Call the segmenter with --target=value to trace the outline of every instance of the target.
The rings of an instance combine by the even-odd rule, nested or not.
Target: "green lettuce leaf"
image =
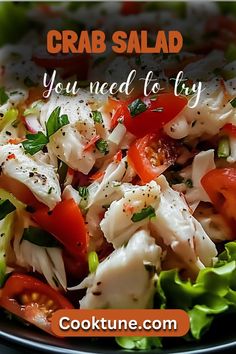
[[[158,348],[162,347],[162,345],[161,338],[157,337],[116,337],[116,341],[119,346],[125,349],[132,349],[145,350],[149,350],[153,348]]]
[[[208,267],[200,271],[195,281],[181,279],[177,269],[170,270],[161,272],[158,279],[156,288],[155,305],[156,308],[179,308],[185,310],[188,314],[190,318],[190,337],[198,340],[209,329],[212,322],[217,315],[224,313],[236,312],[236,242],[231,242],[225,245],[225,250],[220,254],[214,267]]]

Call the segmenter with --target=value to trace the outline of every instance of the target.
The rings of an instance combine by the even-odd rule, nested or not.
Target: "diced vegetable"
[[[220,139],[218,146],[217,152],[217,156],[220,158],[227,158],[230,154],[230,147],[228,138],[224,137]]]
[[[94,273],[96,271],[98,264],[99,266],[99,261],[97,253],[94,251],[93,251],[88,254],[88,261],[89,269],[90,273]]]

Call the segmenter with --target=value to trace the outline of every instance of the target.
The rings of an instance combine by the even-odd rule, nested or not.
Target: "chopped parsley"
[[[42,150],[49,141],[50,136],[51,136],[55,133],[62,127],[65,125],[69,124],[69,120],[67,115],[60,115],[60,112],[61,108],[57,106],[51,114],[46,124],[46,127],[47,135],[41,132],[39,132],[35,134],[27,134],[26,136],[27,140],[23,141],[22,145],[23,144],[25,151],[31,155],[33,155],[38,152]]]
[[[230,101],[231,106],[234,108],[236,108],[236,97]]]
[[[78,188],[78,192],[81,197],[82,198],[86,200],[87,199],[89,195],[89,191],[87,187],[83,186],[81,186]]]
[[[149,207],[144,208],[139,212],[138,213],[134,213],[131,219],[134,222],[138,222],[146,218],[151,218],[156,216],[155,211],[155,209],[151,206],[147,206]]]
[[[137,99],[130,104],[128,106],[131,116],[134,117],[139,114],[146,111],[147,110],[147,106],[141,99]]]
[[[38,152],[41,151],[48,142],[48,138],[41,132],[36,133],[38,134],[27,134],[26,136],[27,140],[23,141],[22,144],[27,154],[33,155]]]
[[[96,148],[102,153],[105,155],[107,155],[109,153],[109,149],[107,141],[106,141],[103,139],[99,139],[95,144]]]
[[[41,247],[60,247],[60,243],[49,233],[48,232],[36,227],[30,226],[28,227],[30,228],[25,228],[22,236],[22,240],[26,240],[32,243]]]
[[[6,103],[9,98],[9,97],[6,93],[4,88],[2,87],[0,87],[0,105],[2,105]]]
[[[92,111],[92,117],[95,123],[103,123],[102,115],[101,112],[97,111]]]
[[[68,170],[68,166],[62,161],[58,159],[58,168],[57,172],[59,176],[59,181],[61,185],[65,182],[66,177]]]
[[[189,188],[193,188],[193,181],[190,179],[186,179],[185,181],[185,185]]]
[[[47,134],[48,138],[58,131],[59,129],[68,124],[69,124],[69,120],[67,115],[63,114],[64,115],[60,115],[61,107],[57,106],[54,110],[50,115],[50,116],[46,124],[46,126]]]
[[[9,214],[15,210],[17,208],[7,199],[5,200],[0,200],[0,220],[2,220]]]

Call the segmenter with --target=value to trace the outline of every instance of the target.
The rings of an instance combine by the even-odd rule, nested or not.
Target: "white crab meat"
[[[221,128],[227,123],[236,123],[236,111],[228,101],[229,101],[224,89],[218,79],[214,79],[211,82],[205,83],[204,90],[200,95],[200,99],[196,107],[192,108],[187,105],[181,113],[164,127],[165,132],[171,137],[175,139],[181,139],[185,137],[200,137],[204,134],[207,134],[211,136],[218,134]]]
[[[154,274],[152,270],[160,267],[161,248],[155,244],[155,241],[146,230],[140,230],[132,236],[127,245],[115,251],[101,263],[98,266],[96,272],[89,275],[77,288],[87,288],[87,293],[80,302],[80,308],[84,309],[105,308],[146,308],[152,306],[152,299],[154,291]]]
[[[32,156],[25,154],[22,144],[15,145],[13,144],[9,144],[1,146],[0,153],[0,160],[1,170],[3,174],[16,180],[22,183],[30,189],[37,199],[46,205],[52,210],[61,199],[61,192],[59,182],[54,168],[50,165],[37,160],[36,156]]]
[[[192,210],[194,211],[198,205],[200,201],[206,202],[210,202],[210,198],[202,186],[201,180],[205,174],[212,170],[216,168],[214,160],[214,148],[206,151],[202,151],[194,157],[191,170],[191,174],[190,178],[191,178],[193,184],[193,188],[188,188],[185,197]]]
[[[160,202],[156,210],[156,219],[151,219],[152,230],[157,232],[157,235],[162,238],[165,245],[170,246],[173,250],[183,262],[188,264],[191,268],[201,268],[205,266],[211,266],[213,257],[217,256],[217,251],[215,245],[206,233],[199,222],[191,215],[188,205],[178,192],[174,191],[169,185],[164,176],[160,176],[157,181],[161,188]]]
[[[97,105],[101,104],[94,97],[82,89],[76,96],[57,95],[53,94],[46,105],[41,109],[40,122],[45,131],[45,125],[54,109],[57,107],[61,108],[60,115],[68,115],[69,123],[60,129],[50,137],[49,145],[51,150],[58,158],[66,163],[70,167],[87,175],[94,165],[97,158],[102,157],[102,154],[93,146],[86,148],[90,142],[98,136],[103,139],[106,139],[108,135],[105,122],[105,114],[101,113],[103,118],[104,118],[103,123],[95,123],[92,117],[92,113],[93,109],[96,110]]]
[[[122,187],[124,196],[119,200],[112,202],[109,208],[106,212],[104,218],[101,222],[100,226],[108,242],[112,243],[114,248],[118,248],[125,244],[134,233],[141,227],[148,224],[150,219],[147,217],[139,221],[132,221],[132,218],[135,213],[140,213],[144,209],[150,206],[155,209],[158,206],[160,193],[160,188],[156,182],[152,181],[144,186],[135,186],[128,184],[124,184]]]

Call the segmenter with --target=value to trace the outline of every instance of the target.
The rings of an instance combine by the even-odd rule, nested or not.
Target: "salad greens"
[[[236,242],[231,242],[225,245],[225,251],[220,254],[219,258],[214,267],[209,267],[201,269],[194,283],[189,280],[182,280],[177,270],[175,269],[161,272],[158,279],[156,289],[156,306],[162,308],[179,308],[184,310],[190,315],[190,333],[193,339],[200,339],[203,334],[208,330],[215,316],[219,314],[236,310]]]
[[[60,243],[49,233],[48,232],[37,227],[29,226],[29,228],[25,228],[22,236],[22,240],[26,240],[38,246],[43,247],[60,247]]]
[[[36,134],[27,134],[26,136],[27,140],[23,141],[23,145],[25,150],[27,154],[33,155],[38,152],[42,150],[49,141],[49,138],[54,134],[61,128],[66,125],[69,124],[69,120],[67,115],[60,115],[60,113],[61,107],[56,107],[50,115],[50,116],[46,124],[46,130],[47,134],[46,136],[43,132],[39,132]]]

